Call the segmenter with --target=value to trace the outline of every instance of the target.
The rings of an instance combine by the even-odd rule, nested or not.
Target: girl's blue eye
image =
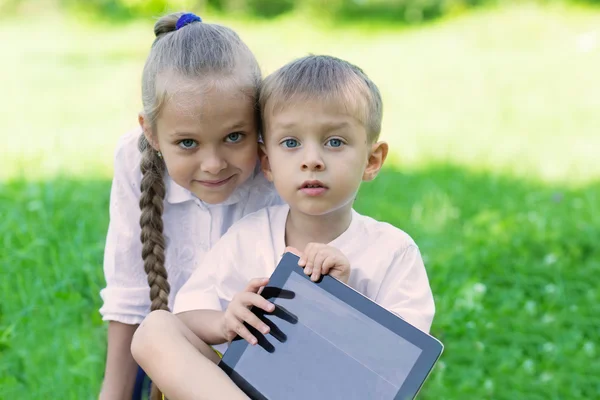
[[[282,144],[287,148],[293,148],[298,147],[299,144],[297,140],[295,139],[287,139],[282,142]]]
[[[238,142],[243,138],[243,134],[238,132],[233,132],[235,133],[231,133],[227,136],[225,141],[227,142],[234,143]]]
[[[184,149],[191,149],[196,147],[197,145],[196,141],[191,139],[185,139],[179,142],[179,146],[183,148]]]
[[[327,142],[330,147],[334,147],[335,148],[340,147],[344,144],[343,143],[341,139],[333,138],[329,140]]]

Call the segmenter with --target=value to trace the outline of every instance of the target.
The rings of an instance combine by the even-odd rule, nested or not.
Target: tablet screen
[[[287,337],[281,342],[272,335],[267,335],[266,340],[273,346],[269,352],[260,346],[248,346],[236,364],[235,370],[268,399],[364,399],[368,398],[393,399],[421,354],[421,349],[337,298],[297,273],[291,273],[282,289],[293,292],[295,298],[287,299],[282,297],[270,299],[277,305],[282,307],[297,318],[294,324],[272,315],[265,316]]]

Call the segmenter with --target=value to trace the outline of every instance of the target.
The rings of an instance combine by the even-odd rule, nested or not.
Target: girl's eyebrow
[[[178,131],[171,133],[171,135],[173,138],[184,137],[188,137],[197,135],[196,133],[190,132],[181,131]]]
[[[247,127],[248,123],[244,121],[240,121],[233,124],[226,129],[229,131],[233,131],[241,129]]]

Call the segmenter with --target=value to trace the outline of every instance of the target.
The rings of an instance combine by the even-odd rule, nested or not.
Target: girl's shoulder
[[[114,154],[114,172],[115,176],[120,176],[129,180],[141,181],[141,173],[140,169],[141,153],[138,148],[138,143],[141,133],[142,135],[141,127],[130,131],[121,136],[118,140]]]
[[[284,204],[283,201],[275,189],[273,183],[267,180],[260,168],[260,164],[257,164],[254,174],[245,184],[247,192],[246,201],[246,214],[254,212],[266,207]]]

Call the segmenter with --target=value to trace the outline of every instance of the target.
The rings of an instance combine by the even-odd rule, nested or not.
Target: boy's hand
[[[298,265],[304,268],[305,275],[310,275],[311,281],[317,281],[323,274],[328,274],[347,284],[350,274],[350,263],[343,253],[336,248],[328,245],[317,243],[309,243],[300,257]]]
[[[272,312],[276,308],[273,304],[258,294],[259,290],[267,284],[268,284],[269,278],[257,278],[250,281],[247,287],[241,292],[234,296],[227,309],[223,314],[222,325],[223,336],[229,343],[238,335],[253,345],[258,343],[257,339],[247,328],[244,324],[245,322],[264,334],[268,333],[270,329],[268,325],[261,321],[249,308],[255,306],[267,312]]]

